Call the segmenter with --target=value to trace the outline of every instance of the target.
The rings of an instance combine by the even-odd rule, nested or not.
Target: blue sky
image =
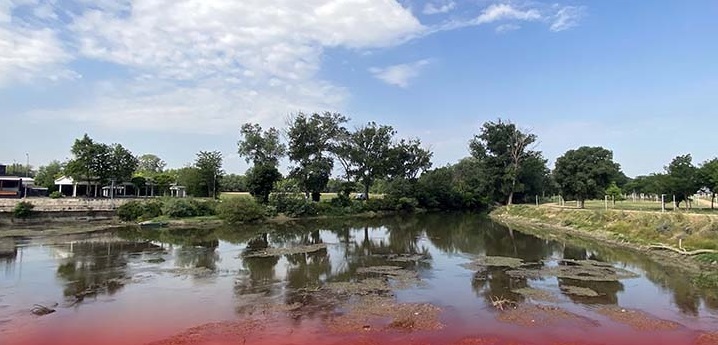
[[[453,162],[467,155],[467,143],[485,120],[508,119],[539,135],[539,148],[551,162],[564,151],[584,145],[600,145],[611,149],[629,177],[658,171],[678,154],[692,153],[697,163],[718,155],[715,129],[718,125],[718,2],[712,0],[672,1],[616,1],[356,0],[309,0],[293,2],[269,0],[0,0],[0,118],[3,130],[0,148],[0,163],[24,162],[27,151],[34,166],[68,158],[72,140],[86,132],[103,143],[119,142],[137,154],[155,153],[177,168],[192,161],[198,150],[221,150],[226,156],[225,171],[242,173],[248,166],[235,154],[239,125],[248,121],[281,128],[288,114],[299,112],[338,111],[352,118],[351,127],[370,121],[393,125],[402,137],[418,137],[435,151],[435,166]]]

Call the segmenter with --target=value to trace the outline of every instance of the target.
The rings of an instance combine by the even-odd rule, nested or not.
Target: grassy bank
[[[697,285],[705,287],[718,287],[718,253],[706,253],[695,255],[678,254],[672,251],[651,248],[656,245],[663,245],[678,249],[679,245],[686,251],[705,249],[718,250],[718,216],[701,214],[642,212],[634,211],[598,210],[575,209],[541,206],[515,205],[510,208],[502,207],[495,210],[490,214],[491,218],[508,225],[549,234],[553,237],[576,236],[607,244],[636,249],[663,260],[670,260],[675,264],[696,273],[694,281]]]

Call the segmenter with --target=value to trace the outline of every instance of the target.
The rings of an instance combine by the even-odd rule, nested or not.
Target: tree
[[[176,169],[168,172],[168,175],[173,176],[174,174],[174,181],[179,185],[185,187],[188,195],[199,197],[208,196],[208,191],[207,187],[203,182],[198,168],[192,165],[189,165],[182,168]]]
[[[33,167],[25,164],[13,163],[13,164],[6,166],[6,174],[10,176],[35,177]]]
[[[611,151],[601,147],[588,147],[584,146],[574,150],[570,150],[556,160],[553,176],[558,185],[561,192],[565,197],[574,197],[579,203],[579,208],[584,208],[585,199],[602,197],[606,189],[619,173],[620,169],[619,165],[613,161],[613,154]]]
[[[54,160],[47,165],[40,167],[37,174],[35,178],[35,184],[41,187],[48,188],[49,191],[53,191],[56,190],[55,181],[57,178],[61,177],[64,168],[62,163],[56,160]]]
[[[268,165],[276,167],[279,161],[286,153],[286,146],[280,142],[278,129],[271,128],[263,132],[262,127],[257,124],[245,123],[240,130],[241,138],[238,142],[238,151],[239,155],[245,157],[247,163],[251,162],[255,165]]]
[[[71,149],[73,157],[67,164],[65,170],[67,175],[77,181],[87,181],[89,183],[93,181],[99,181],[103,182],[109,176],[109,165],[110,147],[104,144],[94,142],[86,133],[82,138],[76,139]],[[89,189],[85,192],[89,195]]]
[[[611,197],[613,205],[615,205],[616,200],[620,201],[623,200],[623,190],[615,183],[617,182],[612,182],[608,187],[605,192],[607,196]]]
[[[469,146],[473,157],[484,162],[486,170],[489,174],[488,178],[494,183],[495,199],[505,201],[508,206],[513,203],[514,193],[523,191],[524,187],[520,179],[524,161],[530,157],[540,156],[540,153],[530,150],[537,138],[535,134],[522,132],[512,122],[505,122],[500,119],[496,122],[487,122],[483,124],[480,134],[476,135],[470,142]]]
[[[177,177],[167,172],[162,172],[152,177],[151,180],[155,186],[157,195],[163,196],[167,194],[172,183],[174,183],[177,181]]]
[[[349,120],[340,114],[325,112],[326,113],[308,115],[300,113],[290,119],[287,134],[289,144],[288,157],[297,164],[292,168],[290,175],[298,180],[303,191],[315,201],[319,201],[321,193],[326,187],[334,165],[332,155],[336,154],[340,141],[346,134],[346,130],[342,125]]]
[[[130,181],[134,173],[137,169],[138,163],[138,159],[128,150],[119,144],[115,143],[108,147],[106,176],[100,176],[102,179],[109,178],[119,182]]]
[[[710,190],[711,194],[711,209],[715,208],[714,207],[714,201],[715,197],[718,192],[718,158],[714,158],[714,159],[704,162],[701,167],[699,171],[699,176],[702,185]]]
[[[392,159],[395,152],[392,145],[392,141],[395,131],[391,126],[379,125],[373,122],[371,122],[366,125],[347,135],[338,149],[339,155],[341,156],[344,163],[347,175],[356,181],[364,185],[364,192],[368,199],[370,187],[376,179],[386,178],[390,173],[393,165]]]
[[[431,159],[434,153],[429,150],[422,147],[421,142],[418,138],[407,140],[403,139],[391,149],[391,162],[393,162],[389,169],[389,175],[396,178],[415,179],[419,173],[423,172],[431,168],[432,164]]]
[[[680,202],[687,201],[687,207],[690,207],[690,197],[694,194],[702,187],[698,172],[698,168],[692,164],[692,158],[690,154],[678,156],[673,159],[669,165],[665,167],[665,176],[662,180],[663,192],[667,194],[671,194],[675,196],[675,201],[676,207],[680,207]]]
[[[254,166],[247,171],[247,187],[251,195],[253,196],[261,202],[266,204],[269,200],[269,196],[274,187],[274,183],[280,180],[282,176],[275,166],[267,164],[261,164]]]
[[[276,182],[282,177],[277,168],[279,161],[286,153],[286,146],[280,142],[278,129],[271,128],[264,132],[259,124],[251,124],[247,123],[242,126],[240,131],[241,137],[238,143],[238,151],[239,155],[245,157],[247,163],[253,162],[253,167],[248,170],[246,174],[246,187],[250,193],[252,195],[263,203],[267,203],[269,196],[273,189]]]
[[[228,174],[222,178],[220,185],[220,191],[225,192],[244,192],[248,191],[247,186],[247,180],[246,176],[242,175],[232,174]]]
[[[202,195],[217,198],[217,188],[224,174],[222,167],[223,158],[221,152],[217,151],[200,151],[197,155],[195,162],[195,166],[197,170],[200,185],[206,190],[206,195],[203,191]]]
[[[153,154],[145,154],[138,157],[137,173],[142,176],[147,177],[151,177],[164,171],[166,164],[164,161],[157,156]]]

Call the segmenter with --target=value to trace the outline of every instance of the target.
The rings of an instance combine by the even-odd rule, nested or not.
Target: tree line
[[[244,175],[224,174],[222,153],[215,151],[199,151],[193,163],[178,169],[166,169],[166,163],[154,154],[135,156],[120,144],[106,144],[94,141],[87,134],[75,140],[71,148],[72,158],[66,162],[55,161],[38,169],[35,175],[37,185],[54,188],[54,179],[61,175],[69,176],[78,181],[95,181],[103,183],[114,181],[130,181],[140,189],[150,184],[162,196],[172,184],[185,185],[188,194],[199,197],[215,197],[222,191],[247,191],[262,203],[268,203],[271,192],[302,193],[306,200],[319,201],[322,192],[335,192],[347,199],[352,192],[360,192],[368,199],[371,191],[383,194],[385,198],[431,209],[479,209],[501,204],[532,203],[537,196],[560,195],[565,199],[574,200],[583,208],[585,200],[602,198],[608,194],[617,199],[628,193],[676,196],[676,206],[690,203],[690,197],[701,190],[714,194],[718,189],[718,157],[698,166],[694,165],[690,154],[676,157],[661,172],[634,178],[627,177],[613,158],[613,152],[603,147],[581,147],[567,151],[556,159],[554,169],[550,170],[541,151],[537,150],[538,137],[529,130],[522,129],[510,121],[498,120],[485,122],[467,145],[469,155],[453,164],[432,168],[433,151],[422,145],[420,138],[400,138],[392,126],[370,122],[352,129],[348,128],[349,118],[338,113],[297,113],[287,119],[285,128],[263,128],[259,124],[245,123],[240,127],[237,151],[251,166]],[[289,163],[289,173],[284,177],[278,168],[286,159]]]

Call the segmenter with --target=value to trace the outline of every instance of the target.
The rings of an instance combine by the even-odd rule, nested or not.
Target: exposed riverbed
[[[380,219],[332,220],[232,228],[159,230],[117,229],[107,232],[36,238],[3,238],[0,259],[0,343],[9,344],[369,344],[716,344],[718,325],[718,292],[695,288],[688,277],[674,267],[665,267],[640,253],[597,245],[582,246],[542,239],[515,231],[475,215],[453,214],[430,214]],[[36,303],[55,311],[41,317],[30,312]]]

